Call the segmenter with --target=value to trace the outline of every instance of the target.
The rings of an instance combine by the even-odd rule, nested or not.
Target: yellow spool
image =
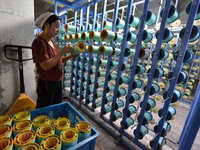
[[[168,74],[169,73],[169,69],[167,68],[163,68],[164,72],[164,74]]]
[[[34,143],[35,141],[36,135],[35,131],[31,130],[26,130],[21,132],[15,136],[14,141],[15,149],[21,148],[20,147],[30,143]]]
[[[171,53],[175,52],[172,50],[167,51],[170,53]]]
[[[74,35],[75,34],[70,34],[69,37],[70,42],[71,41],[75,40]]]
[[[40,150],[50,150],[48,149],[56,150],[60,150],[61,149],[61,145],[62,143],[59,136],[55,135],[50,135],[52,136],[49,136],[43,139],[40,146]]]
[[[68,39],[68,35],[66,35],[68,34],[64,35],[64,40],[67,41]]]
[[[161,87],[159,88],[164,88],[165,87],[165,83],[164,82],[160,82],[157,84]]]
[[[70,127],[70,123],[69,119],[65,118],[60,118],[56,120],[54,124],[54,125],[56,129],[56,135],[60,135],[60,134],[62,130]]]
[[[50,119],[49,124],[54,126],[54,124],[56,120],[57,119]]]
[[[0,116],[0,125],[11,125],[12,124],[12,120],[13,120],[12,116],[8,115],[3,115],[5,116]]]
[[[188,99],[188,97],[189,96],[185,95],[184,94],[183,99]]]
[[[75,40],[79,41],[77,40],[81,39],[81,34],[80,33],[76,33],[75,36]]]
[[[27,144],[19,148],[19,150],[39,150],[40,148],[40,146],[36,143],[31,143]]]
[[[150,121],[148,122],[152,125],[156,125],[154,124],[156,123],[154,119],[153,119]]]
[[[191,95],[191,93],[190,89],[186,89],[185,91],[190,93]]]
[[[159,95],[155,95],[154,98],[155,100],[159,101],[163,98]]]
[[[169,53],[169,55],[167,59],[168,60],[174,59],[173,58],[173,54]]]
[[[17,133],[21,132],[25,130],[31,130],[32,128],[32,121],[28,120],[23,120],[25,121],[16,122],[18,123],[14,124],[13,128],[13,132]]]
[[[147,67],[146,65],[146,70],[148,70],[152,67],[149,65]]]
[[[153,108],[151,109],[153,113],[158,113],[158,108]]]
[[[161,62],[158,62],[157,66],[161,66]]]
[[[0,137],[11,137],[12,129],[11,125],[1,125],[0,128]]]
[[[184,88],[180,86],[177,86],[176,89],[178,89],[182,94],[184,92]]]
[[[32,125],[33,123],[33,127],[36,132],[37,128],[45,124],[48,124],[50,120],[48,116],[44,115],[40,115],[42,116],[39,116],[35,118],[34,119]]]
[[[176,108],[179,104],[177,103],[179,102],[174,102],[176,103],[171,103],[172,106]]]
[[[9,150],[13,149],[13,139],[9,137],[1,137],[0,140],[0,150]]]
[[[146,84],[147,84],[148,80],[148,78],[146,78],[146,80],[145,78],[143,82]]]
[[[91,131],[91,126],[88,122],[84,121],[79,121],[76,125],[76,127],[77,131],[83,133],[87,133]]]
[[[24,111],[16,113],[13,117],[13,123],[15,124],[17,122],[25,120],[30,120],[31,115],[30,112],[26,111]]]

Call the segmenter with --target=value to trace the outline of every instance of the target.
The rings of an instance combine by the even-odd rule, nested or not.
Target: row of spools
[[[36,117],[31,122],[31,114],[28,112],[18,112],[13,117],[9,115],[0,116],[0,149],[13,150],[11,149],[18,150],[27,150],[31,149],[38,150],[52,149],[59,150],[63,150],[75,145],[91,136],[91,126],[88,122],[84,121],[80,121],[75,125],[71,122],[69,120],[67,116],[61,116],[57,119],[50,119],[47,115],[43,115]]]

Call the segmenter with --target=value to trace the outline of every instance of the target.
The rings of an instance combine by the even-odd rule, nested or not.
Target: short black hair
[[[42,27],[42,30],[44,30],[44,26],[46,22],[47,23],[51,25],[52,23],[58,20],[60,20],[61,22],[61,20],[58,16],[54,14],[55,15],[51,15],[45,22]]]

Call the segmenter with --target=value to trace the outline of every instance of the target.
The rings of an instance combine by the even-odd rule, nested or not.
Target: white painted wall
[[[11,107],[15,100],[19,97],[20,93],[19,75],[18,66],[18,62],[8,60],[4,57],[3,50],[4,45],[8,44],[17,45],[30,46],[34,38],[34,0],[0,0],[0,16],[1,20],[0,27],[0,115],[6,113],[9,108]],[[36,88],[34,70],[34,65],[32,61],[23,62],[24,67],[24,71],[25,89],[26,94],[34,100],[36,100]],[[23,52],[23,58],[31,58],[32,54],[30,48]],[[12,54],[13,57],[18,55],[16,54]]]

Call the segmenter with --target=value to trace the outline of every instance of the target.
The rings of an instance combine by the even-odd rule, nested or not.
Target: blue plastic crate
[[[80,121],[87,121],[70,103],[66,102],[65,102],[63,103],[62,103],[46,107],[30,111],[31,115],[31,120],[32,120],[36,117],[41,115],[45,115],[49,116],[50,119],[55,119],[59,117],[60,116],[68,116],[70,121],[71,122],[75,125]],[[91,136],[90,137],[67,149],[68,150],[94,150],[95,148],[95,143],[97,138],[99,134],[99,132],[92,126],[91,132]]]

